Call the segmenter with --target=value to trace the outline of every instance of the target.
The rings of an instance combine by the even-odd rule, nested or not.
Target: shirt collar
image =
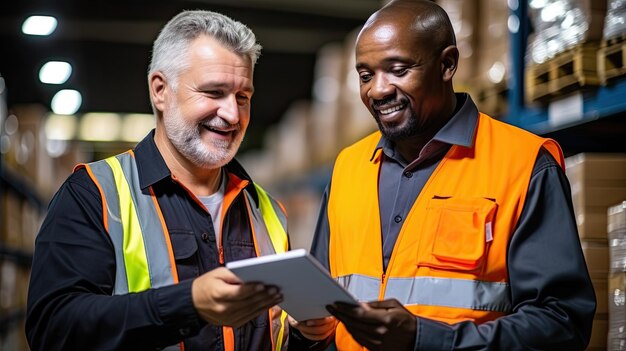
[[[475,104],[468,93],[456,93],[457,103],[462,103],[461,107],[453,116],[436,134],[433,139],[447,144],[468,147],[473,146],[474,142],[475,131],[477,124],[479,112]],[[387,155],[391,157],[395,154],[395,148],[393,142],[388,139],[383,135],[380,139],[376,147],[373,151],[370,161],[375,160],[380,149]]]
[[[153,129],[144,139],[137,144],[134,150],[135,158],[137,163],[140,187],[144,189],[158,182],[163,179],[171,177],[171,173],[156,145],[154,138],[155,130]]]
[[[134,150],[135,158],[137,163],[140,187],[144,189],[166,178],[171,178],[171,173],[158,149],[154,140],[155,130],[153,129],[144,139],[137,144]],[[225,167],[228,172],[234,174],[241,179],[249,181],[248,188],[256,194],[250,177],[239,162],[233,158]]]

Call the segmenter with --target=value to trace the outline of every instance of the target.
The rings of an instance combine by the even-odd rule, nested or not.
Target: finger
[[[288,314],[287,319],[288,321],[290,326],[295,327],[293,328],[298,328],[298,327],[300,323],[292,317],[289,315]]]
[[[266,286],[260,283],[230,284],[223,282],[223,284],[216,289],[216,293],[215,300],[223,303],[244,301],[252,299],[255,301],[274,295],[278,292],[278,288],[271,286]]]
[[[229,311],[229,318],[233,326],[240,326],[263,313],[267,313],[270,308],[275,305],[273,302],[267,302],[263,303],[259,303],[248,305],[240,305],[232,306]]]
[[[236,276],[233,272],[228,269],[224,267],[219,267],[215,269],[210,272],[214,275],[213,276],[230,284],[241,284],[244,282]]]
[[[388,314],[387,310],[379,309],[366,309],[362,307],[344,308],[335,308],[335,305],[331,305],[329,310],[332,314],[343,322],[363,324],[374,325],[380,325],[386,323],[388,320]]]
[[[387,299],[389,300],[376,301],[372,301],[367,303],[368,306],[375,309],[387,309],[400,308],[404,308],[404,307],[398,300],[394,299]]]
[[[229,311],[233,318],[233,319],[246,321],[268,310],[272,307],[282,302],[282,295],[277,293],[266,297],[262,296],[255,296],[249,299],[240,302],[231,304]]]
[[[258,294],[253,295],[246,299],[234,302],[229,303],[232,313],[247,313],[253,313],[257,310],[263,310],[268,309],[282,302],[282,295],[275,290],[271,290],[268,292],[262,292]]]

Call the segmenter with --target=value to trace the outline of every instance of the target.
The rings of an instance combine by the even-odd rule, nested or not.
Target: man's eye
[[[205,91],[204,93],[209,96],[214,98],[223,96],[223,92],[219,90],[207,90],[209,91]]]
[[[391,73],[397,76],[401,76],[405,74],[408,70],[408,68],[404,67],[400,67],[402,68],[395,68],[391,69]]]
[[[367,82],[371,80],[372,78],[372,74],[368,73],[360,73],[359,75],[361,83],[362,82]]]
[[[237,95],[237,100],[240,105],[245,105],[249,103],[250,99],[248,96],[244,95]]]

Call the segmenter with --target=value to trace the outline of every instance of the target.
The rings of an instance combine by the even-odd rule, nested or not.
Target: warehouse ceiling
[[[149,113],[150,109],[146,83],[146,75],[152,42],[160,29],[170,18],[183,9],[205,9],[223,13],[248,25],[256,34],[264,49],[255,72],[255,93],[252,110],[252,121],[244,148],[253,148],[261,146],[264,129],[277,122],[291,103],[301,99],[310,99],[317,51],[327,43],[344,41],[347,34],[362,24],[367,17],[380,6],[381,0],[204,0],[192,1],[170,0],[85,1],[73,0],[11,0],[0,2],[0,74],[4,78],[7,90],[7,104],[36,103],[49,107],[52,96],[60,89],[69,88],[81,91],[83,103],[78,113],[92,112]],[[40,84],[38,77],[39,68],[49,60],[69,61],[73,66],[73,72],[69,80],[61,86]],[[53,15],[59,20],[57,30],[47,37],[29,36],[21,33],[22,22],[30,15]]]

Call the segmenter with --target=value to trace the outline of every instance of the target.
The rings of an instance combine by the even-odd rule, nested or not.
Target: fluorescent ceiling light
[[[29,16],[24,22],[22,26],[22,32],[26,34],[31,35],[45,36],[49,35],[56,29],[57,25],[57,18],[50,16]]]
[[[52,111],[57,114],[61,114],[68,115],[74,114],[80,107],[82,103],[82,97],[80,93],[76,90],[64,89],[56,93],[52,99],[51,104]]]
[[[70,76],[72,72],[72,66],[68,62],[58,61],[49,61],[43,65],[39,72],[39,78],[42,83],[53,84],[61,84],[66,82]]]

